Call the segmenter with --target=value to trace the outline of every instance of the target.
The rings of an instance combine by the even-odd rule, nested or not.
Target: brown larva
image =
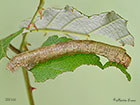
[[[27,69],[30,69],[34,67],[34,66],[40,62],[44,62],[48,60],[53,58],[57,58],[64,55],[70,55],[80,53],[87,53],[85,54],[93,53],[106,57],[108,60],[118,62],[116,63],[120,63],[126,67],[128,67],[131,61],[131,57],[126,53],[126,50],[120,47],[114,46],[91,40],[73,40],[66,42],[62,42],[58,43],[43,47],[33,50],[24,52],[16,55],[17,56],[13,57],[7,65],[7,69],[13,71],[19,67],[23,67]]]

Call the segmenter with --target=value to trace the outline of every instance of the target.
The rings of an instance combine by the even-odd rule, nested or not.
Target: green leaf
[[[112,64],[110,61],[108,62],[104,65],[104,69],[108,67],[113,66],[120,69],[121,71],[121,72],[125,74],[127,79],[129,80],[127,81],[131,81],[131,76],[126,70],[127,68],[123,66],[123,65],[119,63],[117,64],[116,62],[112,62]]]
[[[75,54],[73,55],[65,55],[59,58],[51,59],[43,63],[40,63],[35,66],[35,67],[30,70],[33,74],[37,82],[43,82],[49,79],[53,79],[57,77],[58,75],[63,73],[66,72],[74,71],[76,68],[82,65],[95,65],[102,69],[104,69],[111,66],[114,66],[120,69],[126,76],[129,82],[131,79],[131,77],[129,73],[127,73],[126,69],[128,69],[123,66],[123,65],[115,63],[117,62],[112,62],[112,64],[109,62],[108,62],[103,66],[101,62],[100,61],[100,57],[99,57],[95,54]],[[65,42],[71,40],[72,40],[72,39],[64,37],[60,37],[60,38],[56,35],[50,37],[41,45],[44,46],[45,46],[60,42]]]
[[[18,31],[12,34],[5,38],[0,40],[0,61],[3,57],[7,56],[6,51],[7,53],[7,48],[9,45],[9,44],[15,37],[23,32],[24,28],[23,28]]]
[[[31,70],[34,75],[37,82],[43,82],[49,79],[53,79],[64,72],[67,72],[75,70],[76,68],[80,66],[85,64],[88,65],[96,65],[101,68],[103,67],[100,61],[100,58],[94,54],[77,54],[73,55],[65,55],[59,58],[48,60],[47,62],[41,63],[40,63],[37,65],[32,69]]]
[[[78,67],[85,64],[88,65],[96,65],[102,69],[103,69],[103,66],[101,62],[100,63],[100,59],[97,55],[93,54],[77,54],[73,55],[66,55],[59,58],[53,59],[51,59],[43,63],[40,63],[33,68],[31,70],[34,75],[37,82],[43,82],[49,79],[53,79],[57,77],[58,75],[63,73],[64,72],[72,71],[76,69]],[[44,46],[49,45],[60,42],[65,42],[67,41],[72,40],[72,39],[64,37],[57,38],[59,37],[56,35],[55,35],[50,37],[41,45]]]
[[[58,36],[56,35],[54,35],[50,37],[42,44],[42,46],[46,46],[56,43],[61,42],[65,42],[73,39],[69,38],[63,37],[58,38]]]

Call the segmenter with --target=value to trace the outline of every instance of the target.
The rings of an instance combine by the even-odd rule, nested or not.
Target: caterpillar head
[[[7,65],[6,69],[12,71],[10,72],[14,72],[16,67],[14,63],[13,62],[9,62]]]
[[[6,69],[11,71],[12,72],[13,72],[20,66],[16,59],[15,60],[15,56],[7,65]]]

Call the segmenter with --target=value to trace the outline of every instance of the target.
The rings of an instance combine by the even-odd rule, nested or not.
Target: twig
[[[30,84],[28,73],[26,69],[22,68],[23,73],[24,77],[27,90],[29,100],[30,104],[30,105],[34,105],[34,102],[32,92],[32,88]],[[44,0],[40,0],[40,3],[37,10],[36,11],[29,25],[30,26],[32,24],[34,24],[35,19],[39,12],[39,10],[41,10],[44,4]],[[22,39],[21,46],[20,47],[20,51],[23,52],[27,50],[25,47],[26,47],[26,41],[27,33],[24,33]]]
[[[31,90],[32,87],[30,85],[29,76],[27,71],[25,70],[27,69],[22,68],[22,70],[24,77],[25,82],[27,90],[29,100],[30,104],[31,105],[35,105],[34,102],[32,92],[32,88]]]
[[[10,58],[9,58],[6,54],[6,58],[10,60],[12,59]]]
[[[21,51],[13,46],[12,44],[9,44],[9,48],[14,52],[17,54],[21,53]]]
[[[44,4],[44,0],[40,0],[40,3],[32,19],[30,23],[28,28],[30,28],[30,25],[34,25],[35,20],[37,16],[38,15],[40,10],[42,10]]]
[[[21,41],[20,51],[23,52],[27,50],[25,48],[26,44],[26,38],[28,33],[24,33],[23,36],[22,43]]]
[[[26,69],[22,68],[22,71],[23,73],[26,86],[28,96],[30,104],[30,105],[34,105],[34,100],[33,99],[32,92],[29,79],[28,72],[27,73]],[[27,34],[23,34],[22,43],[21,41],[20,51],[25,51],[24,47],[26,42],[25,42]]]

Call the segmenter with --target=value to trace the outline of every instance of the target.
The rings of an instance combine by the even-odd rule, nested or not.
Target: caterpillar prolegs
[[[120,63],[126,67],[128,67],[131,61],[131,57],[126,53],[126,50],[120,47],[115,46],[107,44],[104,44],[104,43],[91,40],[69,40],[71,41],[63,42],[62,42],[39,48],[34,50],[28,51],[18,54],[10,60],[10,61],[7,65],[7,69],[12,70],[10,71],[14,71],[19,67],[23,67],[27,69],[31,69],[32,68],[37,64],[40,62],[44,62],[50,59],[55,58],[62,57],[60,56],[66,55],[70,55],[80,53],[84,53],[88,54],[91,53],[100,55],[105,57],[109,60],[113,62],[114,61],[118,63]]]

